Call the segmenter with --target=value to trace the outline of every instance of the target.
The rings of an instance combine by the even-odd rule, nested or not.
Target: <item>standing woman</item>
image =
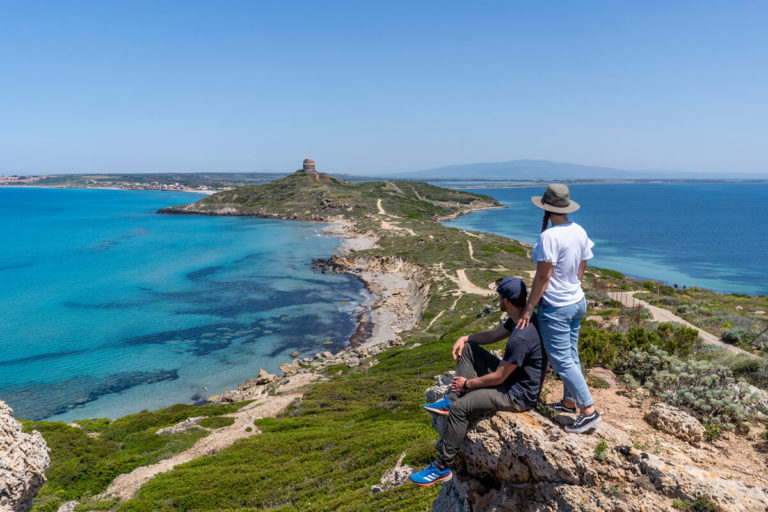
[[[544,195],[531,198],[533,204],[545,212],[540,237],[533,247],[532,256],[537,265],[529,301],[516,327],[520,329],[527,326],[536,305],[541,339],[553,367],[563,382],[564,392],[562,401],[550,405],[555,411],[575,413],[578,406],[580,413],[572,424],[564,428],[567,432],[582,433],[595,427],[602,419],[596,410],[581,369],[578,353],[578,340],[581,320],[586,313],[586,300],[581,284],[588,259],[593,257],[591,249],[594,245],[581,226],[568,220],[567,214],[580,209],[579,203],[570,200],[568,187],[561,184],[553,184],[548,186]]]

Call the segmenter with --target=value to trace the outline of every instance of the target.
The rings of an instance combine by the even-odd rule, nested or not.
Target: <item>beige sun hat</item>
[[[534,205],[546,211],[562,214],[572,213],[578,210],[580,206],[577,202],[570,200],[568,187],[563,184],[550,184],[547,188],[543,196],[534,196],[530,198]]]

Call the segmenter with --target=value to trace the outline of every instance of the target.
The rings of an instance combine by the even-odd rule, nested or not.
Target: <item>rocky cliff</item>
[[[0,400],[0,511],[7,511],[20,512],[29,510],[32,506],[32,500],[46,480],[44,474],[50,463],[49,450],[43,438],[37,431],[27,434],[22,432],[22,425],[13,418],[13,410]]]
[[[768,493],[766,489],[735,480],[720,478],[705,470],[688,465],[683,465],[626,445],[600,446],[604,438],[628,440],[627,435],[614,425],[603,422],[595,435],[568,434],[556,423],[532,410],[524,413],[503,412],[477,419],[471,424],[457,459],[453,478],[442,487],[439,496],[433,505],[433,512],[499,511],[652,511],[673,510],[674,499],[693,503],[704,498],[720,506],[719,510],[767,510],[768,506]],[[427,402],[443,396],[452,377],[451,373],[436,378],[438,384],[427,391]],[[433,425],[440,434],[445,427],[445,417],[433,417]]]

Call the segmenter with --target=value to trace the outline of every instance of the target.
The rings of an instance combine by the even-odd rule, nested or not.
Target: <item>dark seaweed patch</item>
[[[189,280],[196,281],[217,273],[226,267],[220,266],[212,266],[190,272],[184,276]]]
[[[15,417],[37,421],[75,409],[106,395],[119,392],[143,384],[152,384],[179,379],[178,372],[174,370],[141,371],[123,372],[100,378],[83,376],[51,383],[31,382],[3,389],[3,399],[13,408]]]

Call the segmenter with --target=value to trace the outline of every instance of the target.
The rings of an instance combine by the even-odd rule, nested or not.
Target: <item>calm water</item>
[[[367,299],[360,281],[349,276],[314,274],[308,266],[312,258],[329,256],[339,240],[321,235],[317,224],[258,219],[161,215],[152,213],[160,207],[197,201],[197,194],[95,190],[0,189],[0,396],[13,407],[17,416],[29,419],[52,418],[113,417],[181,402],[191,403],[233,387],[263,368],[274,373],[295,349],[306,355],[329,348],[322,343],[346,344],[356,325],[351,314]]]
[[[704,287],[723,292],[768,295],[768,184],[680,183],[675,184],[574,185],[570,187],[572,198],[583,207],[569,217],[584,227],[595,242],[593,265],[617,270],[634,277],[661,280],[670,284]],[[496,233],[530,243],[536,240],[540,229],[542,212],[531,204],[530,196],[543,194],[545,187],[525,188],[474,189],[470,191],[492,196],[509,208],[475,212],[449,222],[450,226]]]

